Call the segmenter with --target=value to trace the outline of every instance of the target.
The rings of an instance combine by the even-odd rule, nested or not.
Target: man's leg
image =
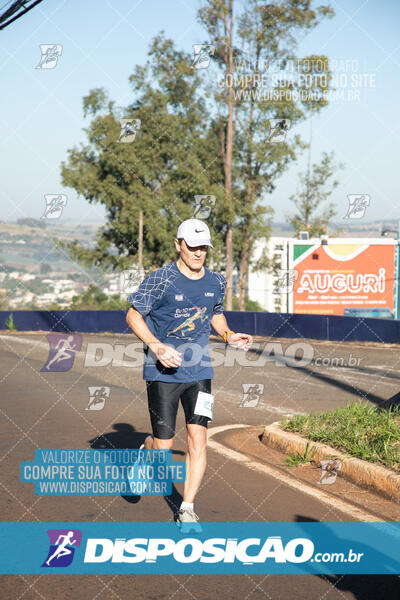
[[[205,472],[206,466],[207,429],[204,426],[195,424],[187,424],[187,431],[188,451],[186,457],[186,480],[184,486],[184,494],[183,501],[189,503],[194,503],[195,497],[199,488]]]
[[[206,466],[207,425],[209,420],[207,417],[194,413],[199,391],[211,393],[211,380],[201,380],[188,385],[182,394],[181,399],[185,414],[187,430],[188,451],[186,457],[186,479],[184,487],[184,498],[179,513],[179,519],[181,523],[196,522],[198,518],[194,511],[194,501],[204,475]]]
[[[183,387],[182,384],[151,381],[146,381],[148,400],[148,405],[152,428],[153,435],[147,436],[144,443],[145,449],[172,449],[175,432],[175,426],[180,394]]]

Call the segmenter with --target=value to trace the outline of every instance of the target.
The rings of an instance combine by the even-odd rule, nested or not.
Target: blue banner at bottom
[[[175,523],[133,522],[48,522],[42,523],[2,522],[0,534],[0,573],[6,574],[180,574],[400,574],[400,523],[325,523],[305,522],[301,523],[235,522],[182,524],[179,528]]]

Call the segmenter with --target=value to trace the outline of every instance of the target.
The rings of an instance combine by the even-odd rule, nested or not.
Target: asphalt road
[[[65,372],[41,372],[47,360],[49,345],[45,334],[1,333],[0,338],[1,392],[1,485],[0,508],[3,521],[172,521],[174,505],[179,505],[182,488],[178,483],[173,497],[35,497],[32,484],[19,481],[19,462],[33,459],[36,448],[137,448],[150,431],[146,397],[140,366],[129,364],[138,355],[125,346],[136,341],[133,336],[113,335],[82,335],[82,349],[77,352],[71,369]],[[221,355],[213,383],[215,415],[210,429],[241,424],[260,427],[289,415],[329,410],[361,398],[377,405],[397,396],[400,382],[400,347],[357,344],[301,341],[295,361],[294,354],[298,340],[274,340],[274,346],[261,353],[266,341],[260,339],[258,351],[249,353],[245,363],[241,350],[224,356],[224,344],[214,347]],[[5,575],[1,576],[1,599],[8,600],[23,598],[27,600],[132,598],[189,599],[239,598],[280,600],[287,597],[302,600],[332,600],[400,597],[400,578],[389,576],[238,575],[208,576],[194,574],[189,576],[89,575]],[[210,447],[206,475],[196,501],[196,510],[202,521],[362,521],[351,510],[351,500],[347,497],[348,511],[328,503],[316,493],[311,495],[279,481],[279,476],[258,473]],[[108,387],[110,392],[101,410],[87,410],[90,400],[89,387]],[[182,459],[186,448],[184,419],[179,411],[174,459]],[[249,399],[243,392],[252,384],[259,393]],[[100,343],[103,351],[101,366],[87,366],[100,358]],[[224,437],[214,437],[224,446]],[[246,454],[246,445],[238,450]]]

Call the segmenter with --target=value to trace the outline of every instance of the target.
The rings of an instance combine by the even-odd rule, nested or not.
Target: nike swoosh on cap
[[[197,233],[203,232],[206,230],[199,230],[195,229],[196,234]]]

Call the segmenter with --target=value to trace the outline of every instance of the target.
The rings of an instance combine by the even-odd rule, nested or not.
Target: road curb
[[[317,449],[313,459],[317,461],[328,459],[333,457],[338,458],[342,461],[342,465],[338,475],[349,481],[361,486],[377,492],[392,500],[400,501],[400,476],[386,468],[342,453],[334,448],[318,442],[314,442],[294,433],[285,431],[280,427],[280,421],[266,426],[260,440],[266,445],[277,449],[288,454],[293,454],[297,452],[304,453],[308,442]]]

